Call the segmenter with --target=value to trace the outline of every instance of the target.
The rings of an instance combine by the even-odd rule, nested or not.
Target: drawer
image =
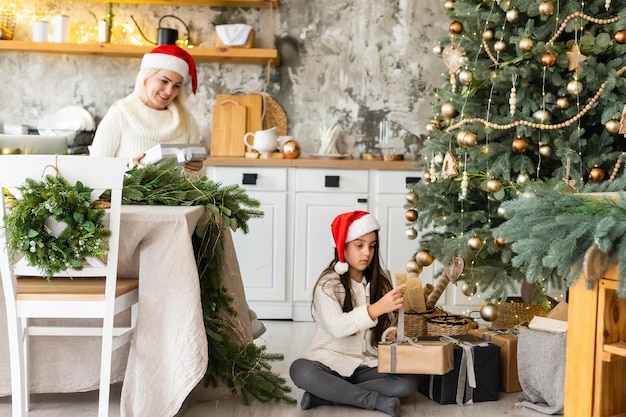
[[[302,169],[298,168],[296,171],[296,192],[337,192],[368,193],[369,172],[366,170],[344,170],[322,169]]]
[[[375,192],[379,194],[400,194],[407,192],[406,184],[413,183],[423,180],[423,170],[401,171],[386,171],[380,170],[373,172],[375,184]]]
[[[248,167],[206,167],[208,177],[217,182],[221,182],[225,185],[237,184],[250,191],[287,191],[287,168],[270,168]]]

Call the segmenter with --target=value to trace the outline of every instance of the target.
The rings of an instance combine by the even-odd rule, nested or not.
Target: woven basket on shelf
[[[471,328],[476,330],[477,326],[473,319],[462,315],[452,314],[445,312],[441,315],[442,310],[439,310],[440,314],[430,316],[427,320],[427,336],[438,336],[445,335],[450,336],[467,334]]]
[[[501,329],[512,328],[530,321],[535,316],[545,317],[551,309],[556,303],[555,299],[549,298],[549,306],[545,306],[542,304],[525,304],[522,297],[508,297],[506,302],[497,304],[498,308],[498,318],[491,323],[490,327],[496,329]]]
[[[14,14],[3,11],[0,11],[0,40],[12,40],[15,28],[16,22],[16,15]]]

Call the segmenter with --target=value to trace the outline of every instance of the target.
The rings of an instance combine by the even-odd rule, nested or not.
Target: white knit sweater
[[[318,361],[329,367],[343,376],[350,376],[358,366],[365,365],[373,367],[377,366],[377,351],[370,345],[371,329],[377,325],[377,319],[372,321],[367,310],[369,303],[369,286],[351,280],[351,288],[355,305],[352,311],[346,313],[341,310],[345,294],[337,273],[332,272],[324,276],[318,283],[314,291],[314,308],[313,315],[315,322],[315,331],[312,343],[306,354],[307,359]]]
[[[156,110],[145,105],[137,95],[132,94],[113,104],[98,126],[93,143],[89,148],[91,156],[111,156],[125,158],[133,158],[158,144],[200,144],[201,140],[198,127],[194,118],[187,110],[182,110],[173,103],[164,110]]]

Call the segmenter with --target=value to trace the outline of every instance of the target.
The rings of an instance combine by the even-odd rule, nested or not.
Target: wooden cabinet
[[[602,417],[626,415],[626,386],[625,382],[626,372],[626,299],[617,297],[617,288],[618,270],[616,265],[612,265],[604,274],[604,278],[593,283],[592,289],[587,287],[584,277],[580,278],[578,283],[570,289],[568,319],[568,334],[566,360],[565,417]]]

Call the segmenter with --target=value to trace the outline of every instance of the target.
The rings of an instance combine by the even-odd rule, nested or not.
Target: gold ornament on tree
[[[488,302],[481,307],[480,311],[480,315],[482,319],[488,322],[493,322],[498,319],[499,314],[499,310],[498,306],[490,302]]]
[[[467,242],[469,248],[476,251],[480,250],[483,246],[483,241],[478,236],[474,236],[470,238],[469,238]]]
[[[464,295],[468,297],[472,297],[476,292],[477,290],[476,286],[467,282],[464,282],[461,286],[461,291]]]
[[[535,45],[535,43],[531,38],[527,37],[522,37],[524,38],[521,38],[518,44],[521,51],[528,52],[532,50]]]
[[[542,55],[541,60],[542,64],[547,67],[551,67],[555,65],[557,59],[555,55],[551,52],[547,52]]]
[[[486,186],[488,191],[492,193],[496,193],[500,190],[502,185],[500,181],[496,179],[490,179],[489,181],[488,179]]]
[[[407,203],[414,206],[417,205],[418,201],[418,195],[414,191],[410,191],[405,195],[405,199]]]
[[[554,5],[552,1],[550,0],[545,0],[540,3],[539,8],[538,8],[540,13],[544,16],[551,16],[554,12]]]
[[[626,42],[626,30],[620,30],[615,33],[614,38],[617,44],[625,44]]]
[[[605,175],[605,173],[603,169],[599,167],[593,167],[590,171],[589,175],[589,179],[594,182],[600,182],[604,179]]]
[[[605,124],[605,129],[608,133],[612,134],[616,134],[620,132],[621,125],[620,121],[616,119],[609,119]]]
[[[582,62],[586,60],[586,56],[582,55],[579,48],[578,44],[573,44],[571,51],[566,52],[567,57],[569,62],[568,69],[571,71],[577,69]]]
[[[417,230],[413,227],[409,227],[405,232],[407,239],[412,240],[416,239],[418,235],[418,234]]]
[[[413,222],[417,220],[418,216],[418,212],[414,209],[410,209],[406,211],[405,215],[405,219],[409,222]]]
[[[424,267],[425,266],[429,266],[434,262],[434,258],[433,257],[428,250],[422,249],[416,253],[415,257],[415,261],[420,265]]]

